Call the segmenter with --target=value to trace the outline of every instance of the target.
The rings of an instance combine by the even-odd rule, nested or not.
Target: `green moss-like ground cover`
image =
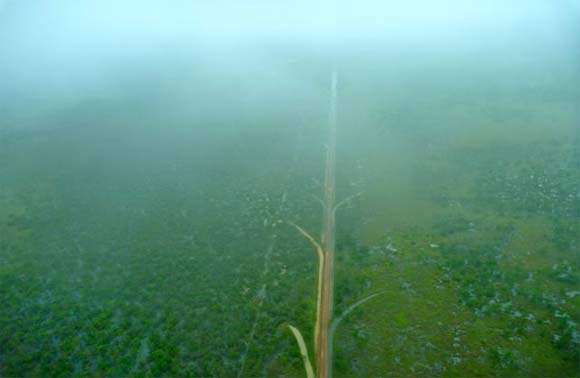
[[[575,376],[580,372],[579,337],[578,322],[580,318],[578,292],[580,273],[578,198],[579,176],[571,174],[578,165],[578,139],[559,143],[506,146],[491,151],[487,148],[465,150],[452,159],[438,161],[437,169],[427,160],[433,175],[426,175],[424,188],[431,193],[435,205],[423,205],[423,211],[436,213],[420,217],[422,224],[360,231],[369,236],[365,247],[343,243],[347,263],[339,262],[338,282],[350,282],[353,276],[361,276],[357,295],[386,289],[381,298],[370,302],[344,325],[337,338],[336,375],[378,376]],[[442,170],[445,178],[434,185],[427,185]],[[340,296],[351,296],[339,283],[337,290]],[[529,175],[538,178],[544,185],[528,180]],[[377,220],[373,224],[388,224],[390,216],[385,221]],[[358,253],[366,257],[351,262]],[[454,175],[446,175],[445,170],[454,171]],[[558,161],[559,169],[552,167]],[[438,198],[444,192],[444,201]]]

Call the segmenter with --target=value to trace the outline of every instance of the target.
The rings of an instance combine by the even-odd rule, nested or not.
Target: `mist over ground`
[[[531,85],[538,81],[548,81],[556,74],[563,80],[576,74],[579,60],[577,34],[579,17],[572,2],[519,1],[509,3],[498,1],[433,1],[389,2],[366,1],[355,4],[347,2],[261,2],[119,1],[8,1],[2,4],[0,28],[3,108],[18,114],[24,105],[28,114],[54,110],[56,106],[69,107],[87,99],[142,95],[154,97],[153,103],[165,100],[167,105],[178,110],[215,98],[211,94],[195,92],[220,85],[227,87],[228,95],[235,99],[249,93],[275,105],[285,100],[283,88],[288,82],[307,87],[312,85],[310,77],[300,77],[300,66],[313,62],[328,67],[332,61],[339,65],[366,59],[366,69],[392,75],[396,79],[432,81],[436,69],[448,70],[453,75],[463,75],[462,80],[476,79],[483,74],[494,85],[520,77]],[[137,86],[155,86],[155,91],[141,91]],[[34,108],[22,104],[34,101]]]
[[[332,72],[338,71],[336,190],[337,202],[348,199],[336,214],[335,317],[365,296],[382,293],[345,317],[335,335],[334,376],[577,376],[580,372],[580,11],[579,1],[275,1],[0,0],[0,303],[0,376],[302,376],[302,357],[286,325],[299,327],[311,351],[316,303],[317,254],[292,223],[319,237]]]

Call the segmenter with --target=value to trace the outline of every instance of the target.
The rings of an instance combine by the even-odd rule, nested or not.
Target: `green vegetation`
[[[285,222],[298,224],[305,230],[320,230],[320,204],[313,198],[323,192],[324,151],[321,145],[326,138],[326,74],[310,66],[324,66],[314,59],[281,69],[297,74],[275,89],[258,86],[273,81],[266,73],[226,78],[209,86],[198,85],[186,98],[213,98],[228,92],[217,105],[202,101],[181,112],[130,88],[117,97],[83,102],[49,112],[0,120],[0,376],[139,376],[304,377],[303,359],[287,324],[295,326],[308,343],[315,338],[318,258],[308,241]],[[469,71],[465,62],[445,61],[446,70],[430,66],[425,77],[416,77],[417,66],[405,71],[387,56],[356,57],[340,66],[345,78],[340,89],[336,184],[337,200],[361,192],[337,212],[335,263],[334,319],[347,311],[334,337],[334,376],[465,376],[576,377],[580,375],[580,142],[578,132],[580,85],[567,77],[551,80],[524,72],[518,77]],[[187,86],[170,75],[168,86],[160,97]],[[362,306],[351,307],[357,300],[381,292]],[[147,90],[153,92],[163,85],[148,81]],[[267,103],[272,93],[286,93]]]
[[[440,174],[454,178],[447,183],[439,179],[438,185],[422,186],[439,206],[433,222],[422,225],[399,226],[382,233],[367,248],[343,236],[337,274],[341,279],[337,291],[339,298],[348,298],[384,288],[386,298],[371,303],[352,320],[346,320],[337,342],[336,374],[366,376],[577,376],[580,371],[580,293],[578,289],[580,270],[578,204],[580,176],[570,174],[573,166],[578,166],[578,139],[564,142],[544,145],[506,146],[492,150],[471,148],[457,153],[466,154],[437,162],[437,169],[422,177],[427,181]],[[542,177],[548,187],[566,188],[549,196],[525,179],[508,182],[501,177],[517,177],[523,169],[535,177]],[[564,169],[560,175],[551,176],[544,167],[550,161],[557,161]],[[530,156],[527,160],[516,161],[516,156]],[[445,174],[444,168],[455,172],[451,177]],[[439,201],[443,192],[446,201]]]

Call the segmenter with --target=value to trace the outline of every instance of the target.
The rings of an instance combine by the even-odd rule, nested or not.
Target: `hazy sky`
[[[274,1],[252,0],[243,1],[141,0],[0,0],[0,96],[3,86],[23,92],[27,87],[40,92],[43,84],[46,88],[83,82],[100,81],[112,68],[131,60],[137,64],[155,61],[155,57],[162,59],[175,51],[201,58],[216,50],[227,51],[227,64],[243,62],[254,57],[248,46],[336,47],[343,50],[368,45],[380,44],[383,50],[434,51],[467,51],[473,49],[500,48],[507,52],[523,45],[550,44],[556,40],[565,49],[577,42],[571,33],[560,26],[562,17],[569,17],[571,0],[521,0],[416,0],[394,1],[382,0],[336,1]]]
[[[3,5],[2,32],[11,36],[12,47],[21,46],[52,49],[51,54],[62,52],[91,50],[136,49],[146,46],[181,43],[204,44],[226,43],[230,45],[266,41],[312,42],[319,41],[342,43],[369,41],[380,39],[416,39],[461,33],[473,37],[487,34],[495,36],[512,32],[518,28],[534,28],[557,25],[557,1],[523,0],[500,1],[492,0],[416,0],[394,1],[363,0],[359,1],[233,1],[215,0],[209,1],[165,0],[0,0]],[[545,25],[551,14],[555,25]]]

